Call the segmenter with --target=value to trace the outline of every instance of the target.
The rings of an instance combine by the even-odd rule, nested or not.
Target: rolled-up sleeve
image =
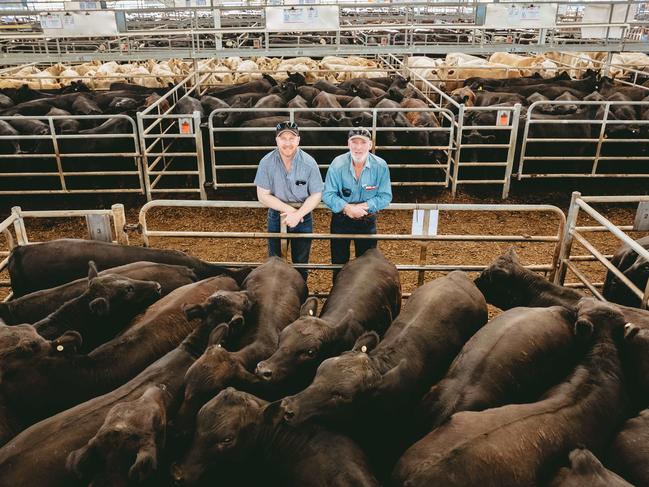
[[[348,203],[338,195],[342,184],[340,175],[332,163],[329,168],[326,175],[323,195],[322,200],[331,210],[334,213],[340,213],[346,205]]]
[[[379,169],[379,181],[376,195],[371,198],[367,201],[369,213],[375,213],[387,207],[390,203],[392,199],[392,194],[389,170],[388,166],[381,166]]]

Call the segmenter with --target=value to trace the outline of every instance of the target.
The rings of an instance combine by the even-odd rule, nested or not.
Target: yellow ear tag
[[[361,352],[366,353],[367,351],[367,346],[363,345],[361,348]]]
[[[483,89],[482,85],[481,87],[480,85],[478,88],[478,91],[482,91]]]
[[[64,346],[62,345],[58,345],[56,348],[57,351],[62,352],[64,350]]]

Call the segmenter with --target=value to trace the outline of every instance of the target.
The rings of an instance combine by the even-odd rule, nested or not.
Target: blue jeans
[[[335,234],[377,234],[376,221],[376,214],[369,215],[361,219],[352,219],[341,213],[333,213],[331,218],[330,233]],[[351,239],[330,239],[331,257],[332,264],[344,264],[348,262],[350,258],[350,251]],[[371,248],[377,247],[377,241],[369,239],[354,239],[355,256],[360,257],[364,253]],[[334,282],[339,270],[334,269],[333,276]]]
[[[309,259],[311,244],[311,239],[302,238],[298,239],[290,239],[291,256],[293,263],[308,263]],[[312,214],[308,213],[296,227],[287,229],[289,233],[313,233],[313,227]],[[280,232],[280,212],[272,209],[268,209],[267,225],[268,231],[273,233]],[[268,256],[280,256],[280,239],[276,238],[268,238]],[[306,281],[308,276],[308,269],[297,269]]]

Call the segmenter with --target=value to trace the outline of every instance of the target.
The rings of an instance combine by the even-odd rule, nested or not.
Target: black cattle
[[[435,485],[454,486],[481,485],[486,487],[497,486],[544,485],[556,471],[561,454],[580,446],[599,452],[606,444],[622,419],[627,404],[623,384],[623,374],[617,348],[637,331],[614,307],[591,299],[583,299],[578,305],[575,333],[591,343],[589,351],[566,380],[547,392],[538,402],[503,406],[479,412],[460,412],[408,449],[393,470],[394,486],[420,487]]]
[[[308,295],[306,285],[300,274],[291,266],[278,257],[272,257],[263,264],[251,272],[242,285],[242,292],[221,292],[211,296],[203,303],[185,309],[188,316],[197,316],[205,320],[212,321],[221,319],[223,309],[232,310],[232,314],[241,314],[246,324],[246,330],[240,342],[238,352],[229,352],[221,346],[210,346],[201,357],[188,371],[185,378],[185,395],[176,420],[177,427],[184,433],[189,432],[195,415],[199,408],[219,391],[228,386],[246,389],[256,386],[260,380],[254,373],[256,365],[275,351],[277,346],[280,332],[299,317],[300,307]]]
[[[17,247],[11,252],[8,265],[14,296],[19,297],[31,292],[56,286],[86,276],[88,261],[93,260],[99,269],[106,269],[134,262],[145,261],[185,266],[193,270],[198,278],[203,279],[220,274],[233,275],[240,283],[250,270],[232,272],[225,268],[198,259],[179,251],[126,246],[103,242],[75,239],[58,239],[52,241]]]
[[[23,323],[33,324],[55,311],[64,303],[80,295],[88,289],[88,280],[83,278],[52,288],[34,292],[16,299],[0,303],[0,318],[8,325]],[[115,274],[132,279],[158,282],[161,286],[160,296],[164,297],[176,288],[189,284],[197,280],[195,273],[187,267],[147,262],[136,262],[102,271],[97,275]]]
[[[313,86],[300,86],[298,89],[298,94],[304,98],[308,103],[312,103],[313,99],[322,91]]]
[[[514,308],[499,315],[484,326],[467,342],[458,356],[454,360],[444,378],[432,387],[423,399],[421,406],[428,430],[443,424],[455,413],[461,411],[478,411],[507,404],[535,401],[546,389],[560,381],[573,367],[578,356],[578,345],[575,341],[573,332],[574,314],[564,307],[556,306],[548,308]]]
[[[108,273],[101,276],[97,276],[97,269],[91,260],[88,276],[88,283],[86,291],[61,305],[58,309],[34,324],[34,328],[43,337],[52,340],[69,330],[80,332],[84,340],[83,352],[87,352],[112,338],[141,311],[160,298],[161,286],[158,282],[138,280],[115,274]]]
[[[4,136],[15,137],[20,135],[19,131],[16,129],[5,120],[0,120],[0,135]],[[12,145],[14,154],[18,154],[22,152],[19,141],[14,139],[15,140],[11,140],[7,141]]]
[[[379,487],[378,482],[372,473],[362,450],[347,437],[316,427],[291,428],[285,425],[276,413],[276,404],[271,404],[247,393],[228,388],[211,400],[200,410],[197,420],[197,428],[192,447],[180,463],[172,467],[172,474],[177,485],[188,486],[195,485],[210,467],[236,462],[244,469],[254,459],[256,471],[264,471],[263,485],[318,487]]]
[[[358,412],[373,406],[392,412],[420,397],[435,380],[440,378],[464,344],[487,320],[487,308],[483,297],[464,273],[457,271],[426,284],[415,291],[408,300],[407,304],[389,328],[383,341],[379,343],[375,332],[366,333],[359,338],[351,351],[340,356],[327,359],[319,366],[312,384],[303,391],[282,400],[281,405],[285,420],[292,424],[299,424],[313,417],[345,415],[352,411]]]
[[[637,486],[644,486],[649,485],[649,409],[644,409],[637,417],[627,420],[609,447],[606,463],[612,470]]]
[[[97,432],[111,409],[120,403],[137,399],[152,386],[164,387],[171,398],[177,398],[182,388],[184,373],[204,350],[208,339],[227,330],[227,325],[222,325],[214,330],[207,324],[203,323],[190,333],[176,348],[171,350],[128,382],[113,391],[55,415],[34,425],[19,435],[0,450],[0,477],[5,485],[46,485],[50,487],[69,487],[78,483],[75,475],[66,469],[66,459],[70,452],[83,447]],[[46,349],[52,348],[48,344]],[[48,349],[43,353],[50,353]]]
[[[13,100],[9,97],[1,93],[0,94],[0,110],[3,110],[12,107],[14,104]]]
[[[542,307],[558,305],[573,309],[583,295],[575,290],[554,284],[522,266],[512,248],[508,253],[496,259],[489,267],[485,269],[475,281],[477,286],[485,296],[488,302],[504,310],[519,306]],[[615,305],[628,322],[633,323],[642,329],[630,340],[626,342],[623,359],[629,380],[633,386],[631,390],[635,400],[641,408],[649,406],[649,311],[620,305]]]
[[[269,75],[264,74],[262,79],[252,81],[235,86],[222,89],[210,90],[205,94],[223,99],[239,94],[248,93],[267,93],[273,86],[277,85],[277,81]]]
[[[303,385],[307,384],[313,376],[318,365],[326,358],[335,356],[351,347],[358,336],[367,330],[374,330],[382,334],[399,313],[401,305],[401,288],[398,271],[394,265],[385,259],[378,249],[371,249],[361,256],[347,263],[341,270],[319,317],[317,317],[317,300],[311,298],[302,306],[300,318],[283,329],[280,333],[277,350],[268,358],[257,365],[256,373],[265,380],[275,384],[282,384],[288,380]]]
[[[220,110],[225,109],[231,107],[228,103],[218,98],[209,95],[205,95],[199,99],[205,113],[207,117],[216,110]],[[223,126],[223,122],[227,116],[227,112],[220,112],[215,114],[213,118],[213,124],[218,127]]]
[[[287,101],[279,95],[275,94],[265,95],[256,102],[252,108],[258,109],[256,111],[240,112],[229,112],[223,123],[224,126],[229,127],[240,126],[244,121],[256,118],[271,117],[282,113],[264,111],[264,109],[281,108],[285,108],[287,105]]]
[[[80,115],[101,115],[102,111],[97,104],[93,99],[87,96],[83,95],[79,95],[74,97],[75,98],[71,106],[73,113]]]
[[[129,97],[116,97],[112,99],[107,108],[107,113],[117,114],[127,112],[133,112],[137,110],[141,105],[139,101],[133,98]]]
[[[602,77],[599,83],[598,91],[605,97],[615,94],[621,94],[627,96],[630,100],[639,101],[646,97],[649,92],[644,88],[631,86],[618,83],[614,80],[608,77]]]
[[[80,480],[88,482],[94,486],[126,486],[130,482],[140,483],[151,477],[152,473],[158,469],[158,460],[164,447],[166,435],[167,411],[171,399],[164,386],[153,385],[137,399],[118,403],[109,410],[101,427],[87,444],[69,454],[66,461],[66,469],[75,474]]]
[[[226,139],[234,145],[245,147],[250,147],[254,140],[254,145],[267,146],[272,146],[276,144],[275,137],[275,131],[253,131],[247,132],[239,132]],[[275,128],[278,123],[283,122],[287,120],[287,116],[276,115],[271,117],[256,118],[246,121],[241,124],[241,128]],[[313,130],[300,131],[301,145],[320,145],[320,143],[326,144],[330,136]],[[308,118],[302,118],[303,113],[296,113],[296,120],[301,128],[316,128],[321,127],[319,123]]]
[[[590,451],[585,449],[575,449],[569,453],[570,468],[562,468],[554,479],[549,483],[549,487],[634,487],[630,483],[604,467],[594,454]]]
[[[61,134],[77,134],[81,126],[82,125],[78,121],[74,119],[68,111],[53,107],[47,112],[46,116],[69,117],[62,119],[54,119],[53,121],[55,128],[56,133]]]
[[[219,289],[234,291],[238,289],[234,280],[228,277],[219,276],[187,285],[177,289],[150,307],[117,337],[86,355],[43,355],[26,349],[11,361],[6,360],[0,361],[0,373],[3,379],[0,383],[0,401],[5,407],[6,423],[20,422],[24,426],[114,389],[129,380],[153,362],[175,347],[199,324],[198,320],[188,320],[183,311],[184,306],[201,302]],[[14,327],[0,328],[0,344],[4,338]],[[16,347],[9,340],[7,354]],[[48,342],[42,336],[37,343]]]
[[[327,81],[323,80],[317,80],[312,86],[316,89],[320,90],[321,94],[323,92],[335,95],[348,95],[348,90],[335,85]]]
[[[173,112],[176,114],[182,114],[191,115],[195,112],[199,112],[201,118],[205,117],[205,113],[201,101],[193,97],[186,95],[181,98],[174,106]]]
[[[501,79],[478,77],[473,77],[467,78],[464,82],[464,86],[468,87],[474,90],[480,91],[484,90],[489,91],[495,91],[499,88],[514,86],[537,84],[552,84],[561,81],[569,81],[572,79],[566,71],[562,71],[559,75],[549,78],[543,78],[538,72],[526,77]]]
[[[649,262],[639,255],[626,244],[618,248],[610,262],[618,269],[635,285],[643,292],[649,279]],[[611,272],[607,271],[602,293],[605,298],[610,301],[627,306],[640,307],[641,303],[639,298]],[[649,237],[644,237],[635,241],[644,248],[649,250]]]
[[[50,133],[48,125],[41,121],[36,119],[30,119],[20,116],[15,116],[10,120],[10,124],[23,135],[46,135]]]
[[[507,106],[513,106],[518,103],[525,107],[528,103],[528,99],[524,96],[516,93],[500,92],[477,92],[476,95],[474,105],[477,106],[489,106],[501,104]]]

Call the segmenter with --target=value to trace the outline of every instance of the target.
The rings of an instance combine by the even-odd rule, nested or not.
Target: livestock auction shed
[[[0,389],[0,486],[205,485],[330,487],[375,486],[649,486],[649,3],[641,0],[474,1],[332,0],[1,0],[0,5]],[[278,231],[268,232],[268,208],[257,199],[255,179],[262,157],[277,147],[276,126],[283,121],[299,125],[299,146],[313,157],[324,181],[334,158],[350,150],[347,133],[363,127],[370,132],[370,152],[387,162],[392,202],[378,212],[376,233],[342,234],[332,231],[332,210],[321,201],[313,210],[311,233],[295,233],[281,217]],[[332,263],[333,242],[352,238],[356,249],[371,241],[379,245],[344,264]],[[310,241],[308,263],[292,263],[295,239]],[[278,239],[280,257],[268,258],[269,238]],[[374,182],[365,185],[357,203],[370,200]]]

